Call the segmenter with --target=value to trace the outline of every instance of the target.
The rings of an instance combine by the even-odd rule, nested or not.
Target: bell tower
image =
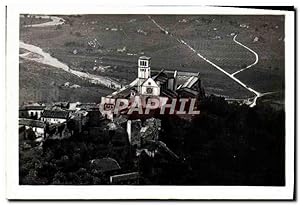
[[[138,60],[138,80],[139,78],[138,85],[138,91],[140,94],[141,90],[141,86],[143,82],[147,79],[151,77],[151,72],[150,68],[151,64],[151,57],[141,56]]]
[[[150,65],[151,59],[150,57],[142,56],[140,58],[139,56],[138,63],[138,78],[143,79],[149,79],[147,78],[151,77]]]

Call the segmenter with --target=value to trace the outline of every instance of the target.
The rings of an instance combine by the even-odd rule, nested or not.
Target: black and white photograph
[[[224,8],[156,8],[146,7],[114,10],[102,8],[79,8],[66,10],[50,8],[23,8],[7,7],[7,29],[12,35],[8,35],[8,99],[9,109],[14,109],[9,117],[11,123],[7,134],[11,134],[8,144],[14,150],[8,149],[10,180],[11,198],[48,199],[52,197],[74,199],[268,199],[293,199],[294,179],[294,85],[294,10],[284,10]],[[173,193],[163,195],[167,189],[176,189]],[[105,190],[110,194],[97,194],[97,190]],[[13,187],[17,187],[21,193],[13,192]],[[126,188],[130,192],[137,190],[137,194],[124,192]],[[213,190],[219,190],[214,196]],[[72,186],[76,192],[71,193]]]

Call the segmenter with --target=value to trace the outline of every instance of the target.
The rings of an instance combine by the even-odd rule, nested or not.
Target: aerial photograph
[[[196,15],[146,14],[82,14],[74,15],[23,13],[19,18],[19,185],[122,185],[235,186],[285,186],[285,69],[294,69],[285,67],[285,15],[240,15],[200,14]]]

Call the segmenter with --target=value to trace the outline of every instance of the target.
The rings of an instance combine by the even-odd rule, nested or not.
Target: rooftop
[[[186,88],[184,87],[188,88],[192,88],[195,84],[196,83],[198,82],[199,78],[194,76],[190,77],[182,86],[182,88]]]
[[[77,108],[83,109],[88,111],[95,110],[99,110],[99,106],[95,103],[79,103],[81,104],[77,104],[76,107]]]
[[[164,73],[163,70],[162,71],[157,74],[157,75],[153,77],[153,80],[158,81],[162,84],[166,83],[167,82],[169,77],[168,78],[167,74]]]
[[[181,88],[176,91],[181,94],[178,95],[182,96],[187,97],[196,97],[199,93],[198,91],[185,87],[183,88]]]
[[[167,97],[172,98],[176,98],[178,94],[176,92],[169,89],[165,89],[164,91],[163,89],[161,95]]]
[[[23,125],[27,126],[34,127],[44,128],[45,125],[44,122],[38,120],[34,120],[30,119],[20,118],[19,121],[19,125]]]
[[[52,118],[67,119],[69,115],[69,112],[60,110],[46,110],[42,113],[42,117],[48,118]]]
[[[160,75],[161,74],[162,74],[167,77],[170,78],[174,78],[174,76],[176,72],[176,70],[172,71],[169,71],[164,69],[160,70],[156,70],[152,69],[151,72],[151,73],[154,77],[155,79],[155,77]]]
[[[20,110],[43,110],[47,107],[45,105],[31,104],[33,105],[29,104],[31,105],[25,105],[20,107]]]

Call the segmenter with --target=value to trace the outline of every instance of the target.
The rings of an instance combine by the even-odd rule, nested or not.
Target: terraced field
[[[254,97],[254,94],[230,79],[230,78],[196,55],[184,45],[164,33],[145,15],[83,15],[81,16],[58,16],[66,21],[62,24],[57,26],[39,27],[20,27],[20,40],[26,43],[38,46],[60,61],[66,64],[72,69],[97,75],[109,77],[125,84],[134,79],[137,75],[136,62],[139,55],[152,56],[152,68],[157,69],[178,70],[200,72],[202,81],[207,93],[225,96],[231,98],[245,98]],[[234,75],[248,86],[260,92],[269,92],[273,91],[284,92],[284,16],[209,16],[205,15],[189,16],[160,15],[151,17],[174,36],[184,40],[198,52],[230,74],[244,68],[255,61],[255,55],[240,45],[233,41],[233,37],[237,34],[237,40],[257,53],[259,57],[259,61],[252,68]],[[33,87],[29,84],[24,84],[21,79],[20,88]],[[50,72],[47,77],[53,78]],[[39,23],[37,18],[34,23]],[[40,23],[45,23],[42,18]]]

